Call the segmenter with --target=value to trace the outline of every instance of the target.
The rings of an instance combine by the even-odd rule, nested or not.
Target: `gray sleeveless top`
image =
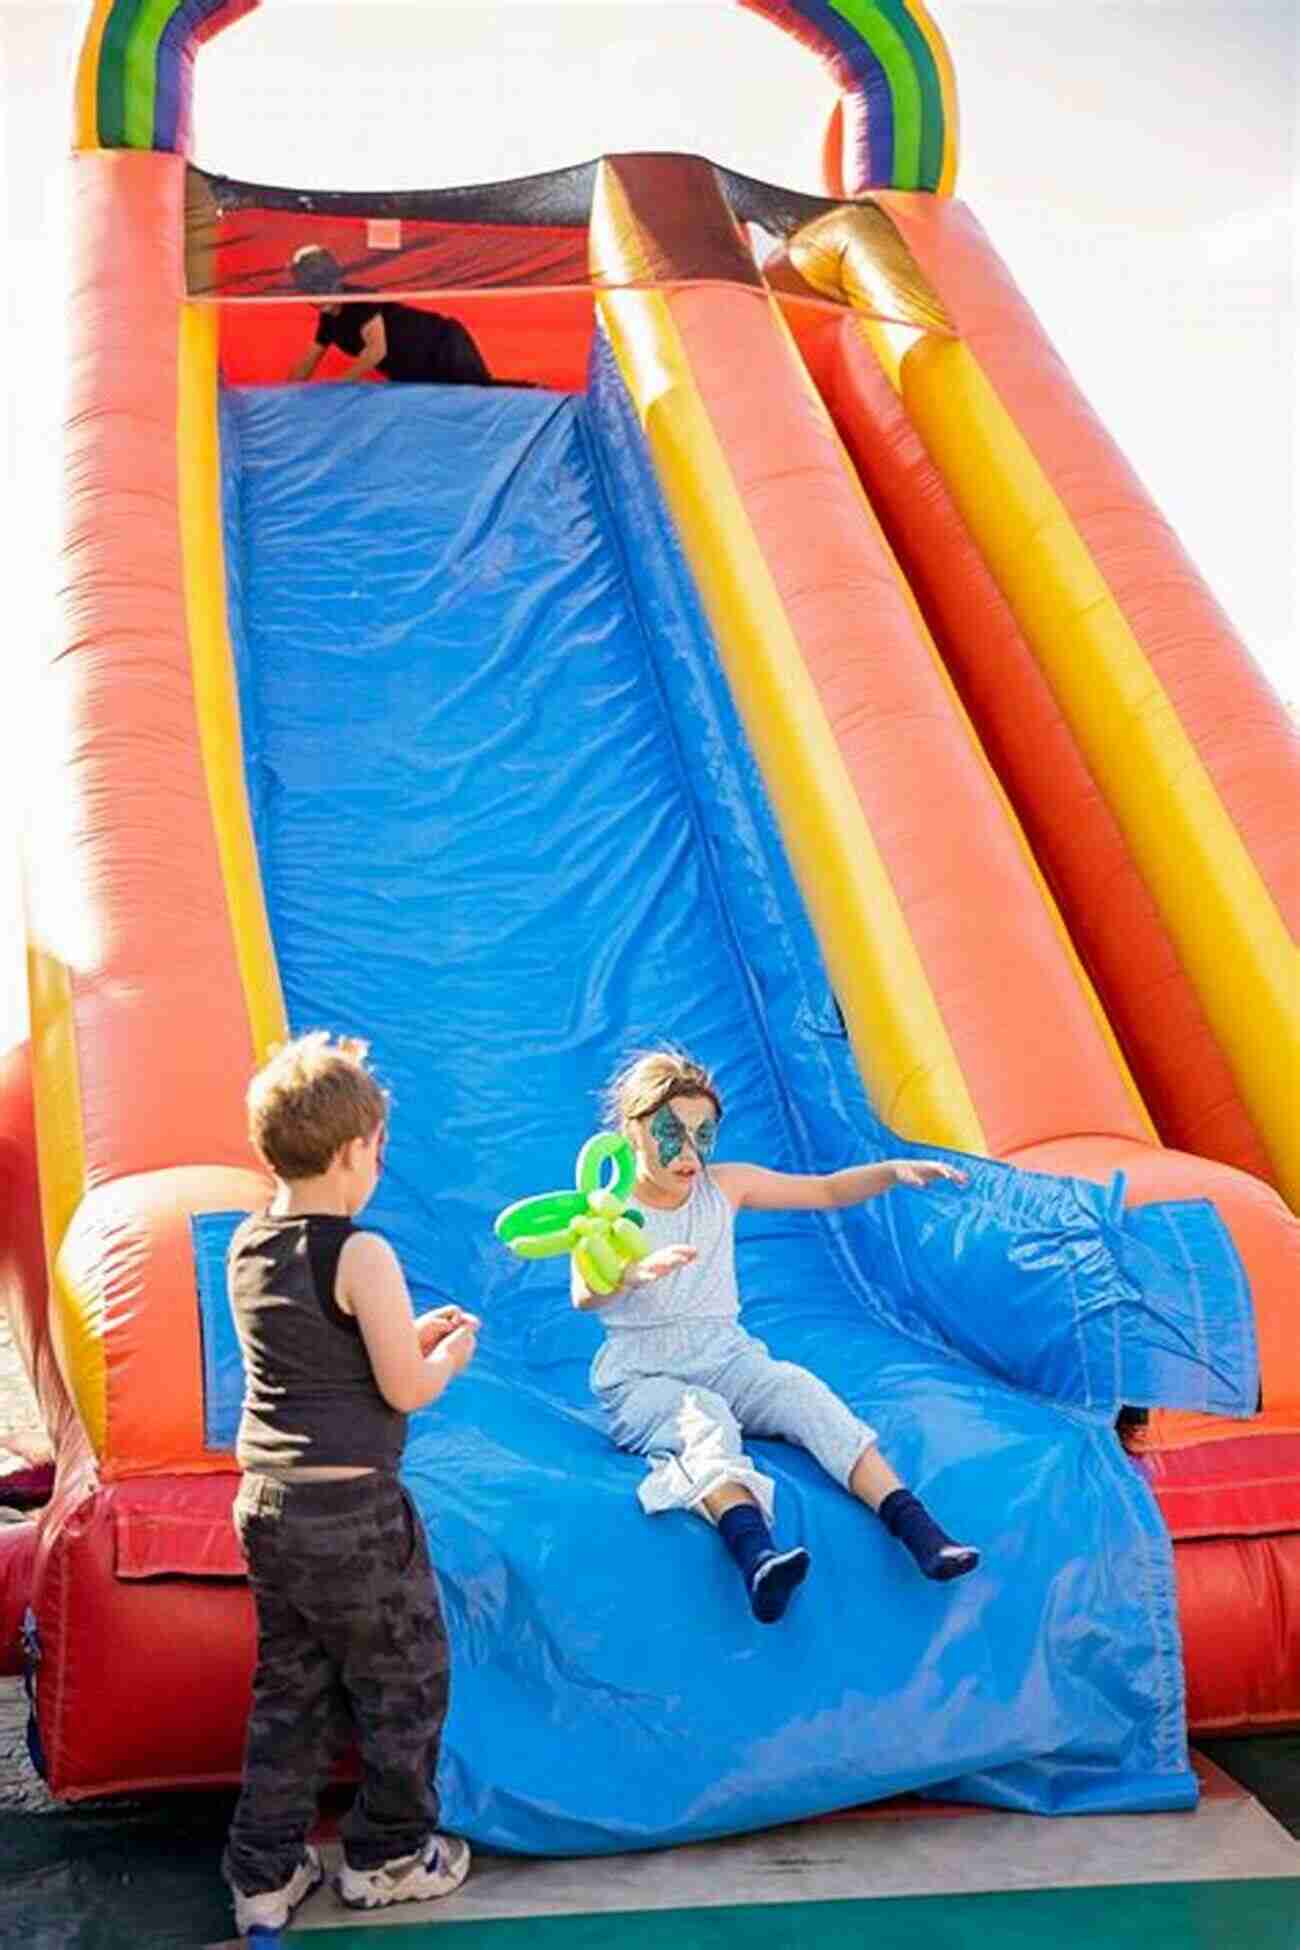
[[[641,1329],[681,1321],[736,1321],[740,1306],[734,1266],[734,1212],[706,1169],[695,1176],[687,1202],[672,1211],[641,1206],[645,1221],[645,1237],[652,1251],[681,1242],[696,1247],[697,1259],[673,1274],[652,1284],[622,1292],[596,1313],[603,1326],[612,1331]]]

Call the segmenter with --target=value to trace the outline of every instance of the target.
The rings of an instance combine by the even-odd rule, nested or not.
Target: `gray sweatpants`
[[[593,1384],[618,1447],[648,1457],[652,1465],[637,1494],[648,1514],[684,1507],[707,1516],[702,1500],[726,1482],[750,1489],[771,1521],[775,1486],[744,1451],[744,1435],[783,1440],[807,1450],[835,1481],[846,1487],[859,1458],[876,1440],[876,1432],[849,1409],[822,1380],[798,1365],[772,1358],[765,1345],[732,1323],[685,1322],[666,1346],[663,1328],[610,1336],[593,1367]],[[653,1360],[671,1357],[671,1371],[642,1372]]]

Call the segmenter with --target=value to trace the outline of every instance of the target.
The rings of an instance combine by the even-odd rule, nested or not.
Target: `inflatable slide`
[[[406,1466],[442,1575],[455,1677],[440,1783],[446,1824],[490,1845],[546,1854],[665,1844],[822,1812],[905,1790],[1048,1812],[1190,1806],[1187,1730],[1300,1720],[1300,1135],[1294,1118],[1297,753],[1282,712],[1077,393],[954,188],[954,92],[942,38],[918,4],[758,6],[824,55],[841,90],[821,198],[753,181],[694,156],[621,155],[521,182],[389,196],[274,188],[201,173],[185,160],[195,51],[249,6],[95,0],[77,79],[65,606],[58,686],[64,821],[29,850],[31,1044],[2,1073],[0,1160],[10,1180],[0,1277],[60,1458],[38,1536],[22,1637],[41,1765],[64,1796],[237,1777],[252,1655],[252,1609],[229,1519],[241,1382],[222,1270],[232,1224],[267,1197],[244,1138],[242,1096],[251,1067],[284,1035],[317,1026],[366,1034],[394,1103],[388,1165],[372,1216],[401,1252],[419,1304],[472,1303],[486,1324],[472,1373],[413,1426]],[[741,1223],[747,1321],[777,1352],[815,1367],[880,1429],[885,1450],[985,1552],[981,1573],[946,1589],[909,1578],[885,1537],[799,1453],[766,1444],[782,1535],[809,1543],[815,1570],[779,1632],[747,1617],[702,1523],[640,1514],[637,1462],[611,1448],[585,1382],[598,1328],[570,1308],[562,1263],[508,1259],[490,1226],[505,1201],[561,1180],[620,1055],[668,1035],[716,1066],[728,1106],[721,1152],[798,1171],[913,1150],[962,1156],[968,1189]],[[314,324],[287,266],[304,243],[332,251],[352,297],[399,295],[465,321],[498,379],[490,388],[284,383]]]

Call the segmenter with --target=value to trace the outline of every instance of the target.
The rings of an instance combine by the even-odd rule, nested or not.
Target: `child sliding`
[[[606,1337],[592,1364],[591,1381],[617,1445],[651,1462],[638,1494],[647,1513],[686,1508],[715,1523],[743,1578],[754,1617],[764,1624],[779,1621],[811,1565],[806,1549],[777,1550],[771,1532],[775,1487],[743,1451],[745,1434],[785,1440],[808,1450],[831,1476],[874,1511],[930,1580],[945,1581],[970,1573],[980,1561],[977,1549],[952,1540],[882,1458],[875,1433],[812,1372],[777,1359],[742,1328],[734,1265],[733,1216],[742,1207],[767,1210],[841,1207],[860,1202],[902,1185],[922,1189],[940,1181],[964,1184],[966,1175],[939,1160],[897,1160],[820,1175],[788,1174],[745,1163],[710,1165],[723,1106],[711,1073],[680,1052],[664,1049],[640,1056],[615,1078],[608,1097],[611,1120],[631,1142],[637,1163],[634,1199],[644,1216],[648,1255],[626,1266],[614,1292],[593,1293],[574,1260],[571,1292],[576,1308],[598,1311]]]

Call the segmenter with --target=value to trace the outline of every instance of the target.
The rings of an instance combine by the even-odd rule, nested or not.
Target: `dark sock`
[[[886,1529],[909,1550],[924,1575],[932,1580],[947,1581],[972,1571],[979,1563],[979,1552],[972,1547],[956,1544],[933,1519],[918,1498],[908,1490],[900,1488],[887,1495],[880,1504],[878,1514]]]
[[[718,1518],[718,1530],[743,1575],[754,1616],[762,1623],[776,1622],[784,1613],[793,1591],[806,1575],[811,1559],[802,1548],[780,1553],[775,1550],[767,1523],[758,1507],[748,1503],[734,1506]]]
[[[747,1584],[762,1559],[773,1552],[773,1540],[767,1523],[760,1509],[752,1503],[742,1503],[729,1508],[718,1520],[718,1528],[723,1540],[738,1566]]]

